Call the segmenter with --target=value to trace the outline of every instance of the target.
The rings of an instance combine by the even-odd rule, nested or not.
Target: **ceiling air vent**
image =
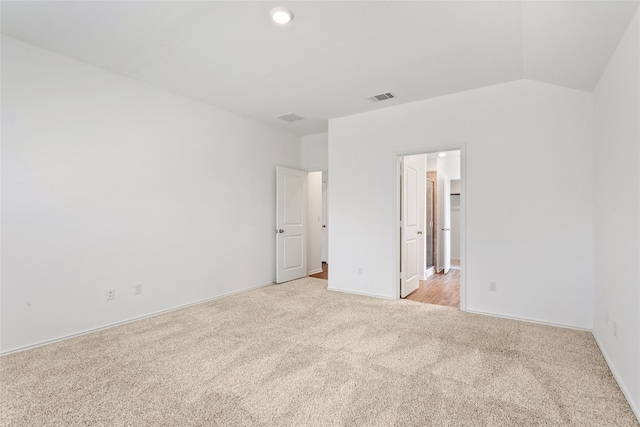
[[[386,100],[396,98],[396,95],[390,92],[386,92],[388,93],[384,93],[372,96],[368,98],[371,102],[377,102]]]
[[[303,117],[301,117],[293,113],[288,113],[275,117],[288,122],[294,122],[299,120],[303,120]]]

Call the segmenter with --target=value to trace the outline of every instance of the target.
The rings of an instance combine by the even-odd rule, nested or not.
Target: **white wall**
[[[451,180],[451,186],[450,188],[451,194],[458,194],[458,196],[461,192],[461,184],[460,179],[453,179],[455,180]]]
[[[397,155],[462,147],[467,169],[462,171],[466,184],[463,195],[466,200],[466,250],[462,260],[466,270],[467,308],[471,310],[587,328],[592,325],[592,212],[593,206],[592,95],[583,92],[526,80],[519,81],[331,120],[329,124],[329,165],[332,177],[330,216],[331,264],[331,289],[393,298],[397,293]],[[488,281],[497,281],[498,292],[488,292]],[[364,266],[365,275],[357,276],[358,265]]]
[[[311,135],[301,137],[301,169],[308,171],[316,171],[328,169],[328,133],[322,133]]]
[[[314,274],[322,272],[322,193],[323,189],[322,178],[322,171],[309,172],[307,176],[307,194],[308,198],[307,221],[307,268],[309,274]]]
[[[427,171],[437,171],[438,159],[437,154],[435,155],[428,155],[427,158]]]
[[[4,36],[2,40],[2,337],[1,351],[8,351],[196,301],[269,283],[275,278],[275,165],[300,168],[299,137],[167,92],[119,76]],[[116,300],[105,302],[105,289],[116,288]],[[141,281],[143,293],[134,297],[132,286]]]
[[[594,92],[594,136],[597,164],[595,168],[595,205],[594,300],[594,317],[593,332],[613,372],[634,408],[636,415],[640,418],[640,204],[640,63],[640,43],[639,18],[637,12],[625,35],[618,46]],[[613,334],[613,321],[617,321],[617,338]],[[605,318],[608,311],[609,321]]]
[[[461,175],[460,167],[461,165],[459,152],[454,151],[450,152],[446,156],[442,158],[444,171],[443,170],[444,174],[450,178],[450,180],[459,180]]]

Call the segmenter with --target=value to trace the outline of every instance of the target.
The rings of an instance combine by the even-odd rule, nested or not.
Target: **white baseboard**
[[[611,372],[623,394],[638,421],[640,422],[640,409],[637,404],[633,400],[624,382],[611,362],[609,357],[597,336],[592,330],[577,326],[560,324],[532,319],[526,318],[520,318],[495,314],[486,312],[471,310],[467,310],[467,312],[477,314],[503,318],[545,325],[590,332],[594,338]]]
[[[592,332],[591,329],[573,325],[555,323],[524,317],[517,317],[499,314],[474,310],[460,310],[465,311],[470,313],[484,315],[501,318],[538,324],[557,327],[576,330],[588,332]]]
[[[331,291],[357,295],[371,297],[386,299],[391,300],[395,300],[395,298],[384,295],[374,294],[370,293],[366,293],[341,289],[329,287],[327,289]]]
[[[322,267],[321,269],[313,270],[308,272],[308,275],[312,275],[316,274],[321,273],[323,272]]]
[[[640,423],[640,409],[636,403],[632,400],[631,395],[628,390],[624,382],[616,370],[603,346],[595,333],[592,332],[593,337],[601,352],[612,374],[623,394],[630,406],[636,418]]]
[[[214,300],[233,295],[272,285],[274,285],[273,281],[268,283],[263,284],[240,290],[230,292],[213,297],[203,299],[167,309],[158,311],[124,320],[99,327],[90,329],[56,338],[48,340],[41,341],[37,343],[0,352],[0,356],[21,352],[42,346],[66,340],[115,327],[140,320],[167,313]]]

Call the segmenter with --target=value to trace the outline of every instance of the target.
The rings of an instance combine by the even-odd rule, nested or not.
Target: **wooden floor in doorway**
[[[323,272],[311,275],[309,276],[311,277],[318,278],[327,280],[328,278],[328,264],[325,262],[323,262],[322,264],[322,268]]]
[[[406,297],[405,299],[426,303],[446,306],[460,308],[460,269],[452,269],[446,274],[434,274],[428,277],[427,280],[421,280],[419,288]]]
[[[453,261],[451,265],[455,266],[446,274],[435,274],[431,276],[426,280],[421,281],[418,289],[406,297],[406,299],[425,303],[448,306],[458,308],[460,304],[460,276],[459,263]],[[319,273],[310,275],[312,277],[328,280],[328,264],[323,262],[322,267],[323,271]]]

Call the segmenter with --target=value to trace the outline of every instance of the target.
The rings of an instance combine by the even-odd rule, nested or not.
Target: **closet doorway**
[[[425,240],[426,268],[425,275],[429,276],[435,273],[436,248],[435,223],[435,217],[436,213],[434,201],[435,193],[435,181],[427,176],[426,179],[426,233]]]

